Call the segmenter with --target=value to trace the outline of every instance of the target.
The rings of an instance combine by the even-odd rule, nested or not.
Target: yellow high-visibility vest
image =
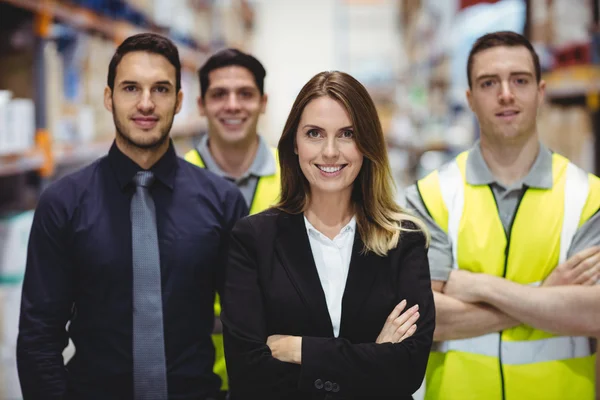
[[[427,210],[435,221],[448,235],[452,244],[454,268],[498,276],[525,285],[539,285],[566,256],[576,230],[597,212],[600,206],[600,178],[583,171],[558,154],[552,156],[553,185],[551,189],[526,188],[517,208],[510,233],[506,234],[499,216],[492,189],[487,185],[471,185],[466,182],[466,168],[469,152],[463,152],[452,162],[419,181],[417,186]],[[560,336],[525,325],[520,325],[510,329],[473,338],[435,343],[429,362],[426,377],[426,400],[593,400],[595,395],[595,355],[591,350],[589,338]]]
[[[254,214],[263,211],[277,203],[279,199],[281,189],[280,176],[280,166],[279,166],[277,149],[271,148],[272,153],[275,158],[276,170],[275,174],[260,177],[258,181],[250,209],[250,214]],[[213,334],[212,338],[215,349],[215,362],[213,370],[222,380],[221,391],[228,391],[228,379],[224,351],[222,334]],[[197,150],[194,149],[187,152],[184,157],[186,161],[205,169],[205,164]],[[219,316],[221,312],[220,300],[217,293],[214,308],[215,316]]]

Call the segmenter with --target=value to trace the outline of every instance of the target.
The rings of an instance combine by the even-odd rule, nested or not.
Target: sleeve
[[[567,258],[568,258],[581,251],[594,246],[600,246],[600,209],[578,229],[575,234],[572,242],[567,254]]]
[[[58,190],[50,187],[42,195],[35,213],[28,244],[26,270],[23,284],[18,338],[17,343],[17,366],[24,399],[61,399],[65,396],[67,388],[67,378],[62,353],[68,342],[68,335],[66,331],[66,325],[71,316],[73,301],[72,265],[69,256],[66,231],[68,218],[66,208],[58,196]]]
[[[238,186],[231,185],[231,189],[228,191],[225,202],[225,225],[220,239],[219,250],[219,267],[216,271],[215,282],[215,287],[221,298],[223,297],[224,284],[226,272],[226,265],[228,254],[229,235],[235,224],[242,218],[248,215],[249,211],[245,200],[241,192],[237,187]]]
[[[341,396],[386,396],[402,398],[410,395],[418,390],[423,380],[433,339],[435,324],[435,309],[423,234],[414,232],[406,235],[403,252],[399,259],[400,268],[407,270],[399,276],[399,288],[404,292],[401,297],[406,298],[410,304],[419,303],[420,318],[417,323],[417,330],[413,336],[400,343],[367,343],[353,344],[342,338],[329,338],[303,337],[302,346],[302,360],[300,382],[300,389],[315,392],[317,380],[335,382]]]
[[[225,286],[225,296],[222,302],[223,312],[221,316],[224,327],[224,339],[225,355],[228,368],[230,391],[235,398],[265,398],[265,394],[271,394],[276,398],[286,398],[285,392],[291,387],[296,388],[298,379],[300,366],[282,362],[272,357],[270,349],[266,344],[267,338],[267,326],[262,294],[258,279],[255,233],[248,219],[242,219],[232,231],[228,254],[227,275]]]
[[[430,267],[431,279],[441,281],[447,281],[452,270],[453,260],[452,247],[447,234],[431,217],[423,201],[416,185],[413,185],[406,189],[406,199],[407,207],[412,214],[424,221],[429,231],[431,238],[428,253],[428,258]]]

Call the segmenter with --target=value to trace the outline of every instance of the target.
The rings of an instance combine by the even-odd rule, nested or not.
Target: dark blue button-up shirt
[[[113,144],[109,154],[87,167],[54,183],[43,192],[36,210],[30,238],[22,301],[17,355],[20,380],[25,399],[128,399],[133,399],[132,320],[132,249],[130,204],[134,189],[132,178],[141,168],[126,156]],[[248,212],[244,199],[235,185],[177,157],[172,144],[166,154],[151,168],[157,178],[150,190],[155,203],[161,268],[163,308],[169,399],[201,399],[218,391],[220,380],[213,372],[214,350],[210,336],[214,320],[213,308],[214,294],[222,286],[226,237],[233,224]],[[70,336],[75,346],[75,354],[65,368],[62,353]]]

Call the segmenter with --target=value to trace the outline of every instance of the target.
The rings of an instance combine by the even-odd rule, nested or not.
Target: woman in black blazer
[[[435,312],[426,251],[428,237],[422,222],[408,214],[396,204],[384,137],[374,104],[364,87],[349,75],[339,72],[323,72],[312,78],[299,93],[286,124],[278,148],[282,179],[281,200],[275,208],[243,219],[232,229],[224,295],[222,300],[225,352],[229,374],[231,399],[409,399],[422,383],[432,342],[435,323]]]

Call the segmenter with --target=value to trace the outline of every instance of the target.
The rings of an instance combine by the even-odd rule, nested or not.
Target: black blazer
[[[347,281],[343,298],[339,337],[335,339],[325,298],[311,250],[302,214],[292,215],[275,209],[241,219],[232,230],[224,295],[222,299],[225,353],[228,367],[231,399],[410,399],[422,383],[433,338],[435,314],[424,236],[417,232],[403,232],[399,245],[385,257],[361,253],[363,243],[356,231]],[[400,343],[375,344],[388,315],[402,299],[407,299],[407,309],[418,302],[421,316],[417,322],[417,331],[412,337]],[[273,358],[266,342],[268,336],[275,334],[302,336],[302,365],[285,363]],[[407,222],[405,227],[416,228],[414,224]]]

